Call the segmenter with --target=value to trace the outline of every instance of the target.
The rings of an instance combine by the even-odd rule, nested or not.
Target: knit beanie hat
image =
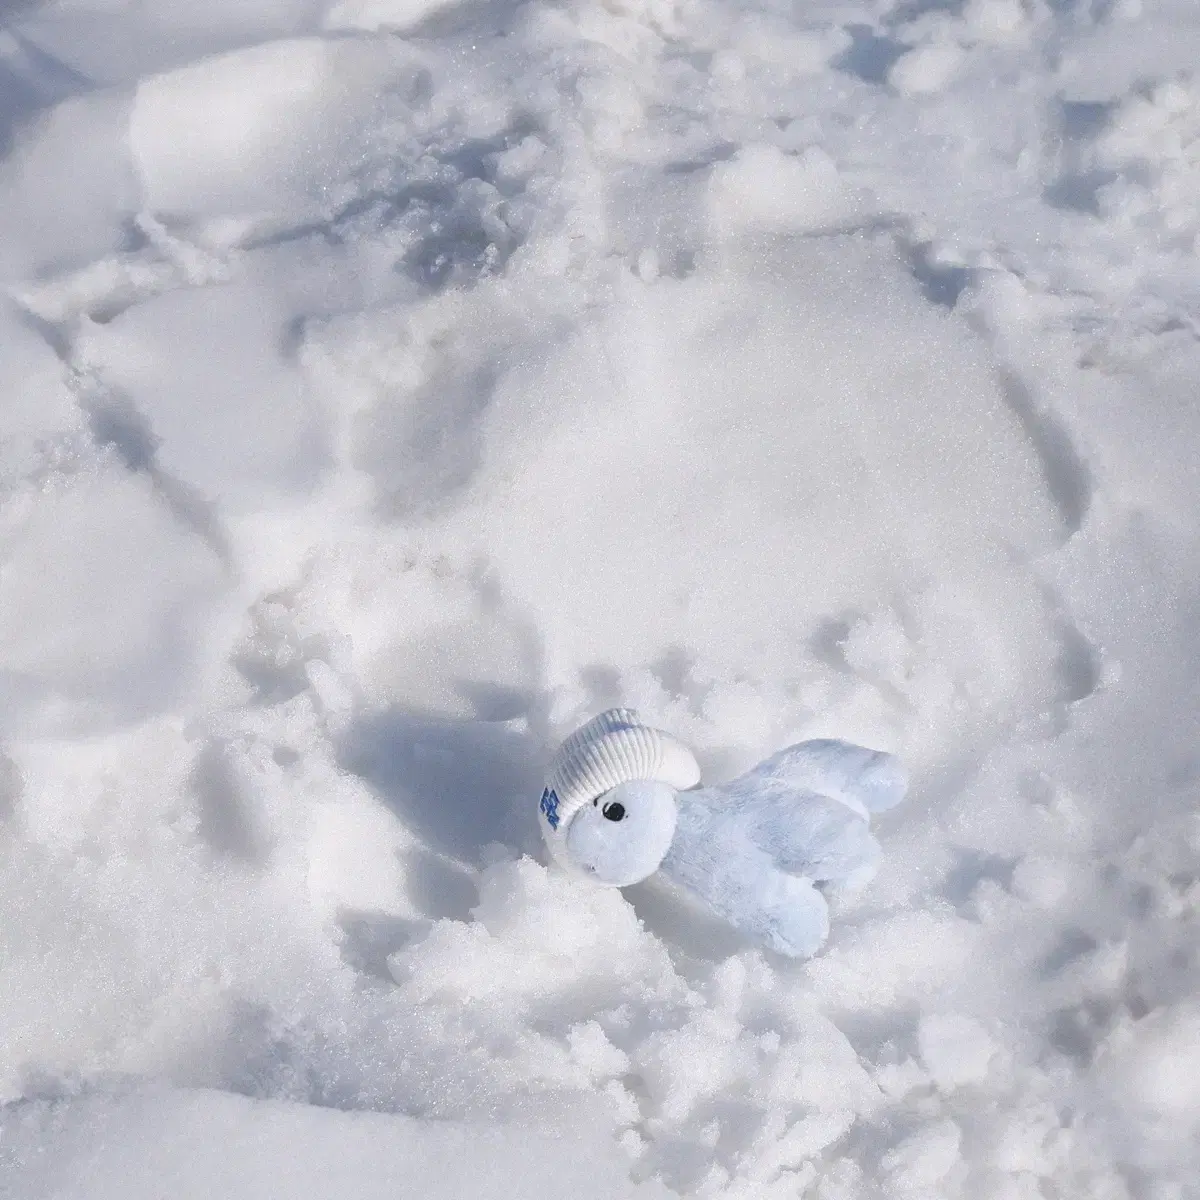
[[[618,708],[601,713],[574,732],[562,744],[552,759],[539,806],[539,822],[545,842],[556,862],[566,867],[572,867],[566,847],[566,833],[572,817],[579,809],[621,783],[636,780],[659,781],[682,791],[700,782],[700,767],[689,748],[669,734],[645,725],[634,710]]]

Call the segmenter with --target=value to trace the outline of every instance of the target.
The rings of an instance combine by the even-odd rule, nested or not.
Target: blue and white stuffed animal
[[[669,734],[645,725],[632,709],[612,709],[592,719],[563,742],[552,762],[539,807],[540,827],[553,858],[571,872],[603,885],[625,887],[659,871],[697,896],[725,920],[777,952],[800,959],[813,955],[824,943],[830,926],[826,892],[856,890],[871,879],[877,868],[881,849],[869,829],[869,816],[895,806],[906,793],[907,777],[895,756],[837,740],[808,741],[783,749],[730,783],[702,788],[699,767],[690,750]]]

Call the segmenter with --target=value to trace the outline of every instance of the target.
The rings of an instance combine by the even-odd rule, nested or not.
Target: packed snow
[[[1187,1200],[1200,1180],[1200,265],[1200,14],[1189,0],[58,0],[7,5],[0,23],[0,1194],[25,1200],[383,1196]],[[607,892],[548,868],[534,818],[544,766],[561,737],[615,703],[687,740],[714,782],[803,737],[841,737],[900,754],[914,777],[909,800],[876,822],[885,863],[865,893],[836,907],[829,946],[806,964],[761,951],[662,882]]]

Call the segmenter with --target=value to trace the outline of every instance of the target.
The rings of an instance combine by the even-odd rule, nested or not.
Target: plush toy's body
[[[702,898],[716,913],[780,953],[805,958],[818,951],[828,934],[829,918],[824,890],[834,888],[848,892],[863,886],[875,875],[881,850],[868,825],[869,814],[890,807],[903,797],[906,782],[896,760],[889,755],[837,741],[814,741],[788,747],[730,783],[681,794],[675,836],[660,870]]]
[[[881,849],[869,829],[869,816],[901,801],[907,786],[904,772],[894,756],[836,740],[808,741],[780,751],[730,783],[699,787],[699,769],[689,751],[669,735],[646,727],[631,710],[610,710],[578,730],[560,749],[541,803],[542,827],[554,857],[567,868],[605,885],[627,886],[659,870],[706,902],[721,917],[776,951],[794,957],[809,957],[821,947],[829,931],[826,891],[861,888],[875,873]]]

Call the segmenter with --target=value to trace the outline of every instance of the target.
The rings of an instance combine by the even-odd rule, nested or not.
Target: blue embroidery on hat
[[[539,807],[553,830],[557,830],[560,820],[558,809],[559,799],[555,791],[547,786],[542,795]]]

